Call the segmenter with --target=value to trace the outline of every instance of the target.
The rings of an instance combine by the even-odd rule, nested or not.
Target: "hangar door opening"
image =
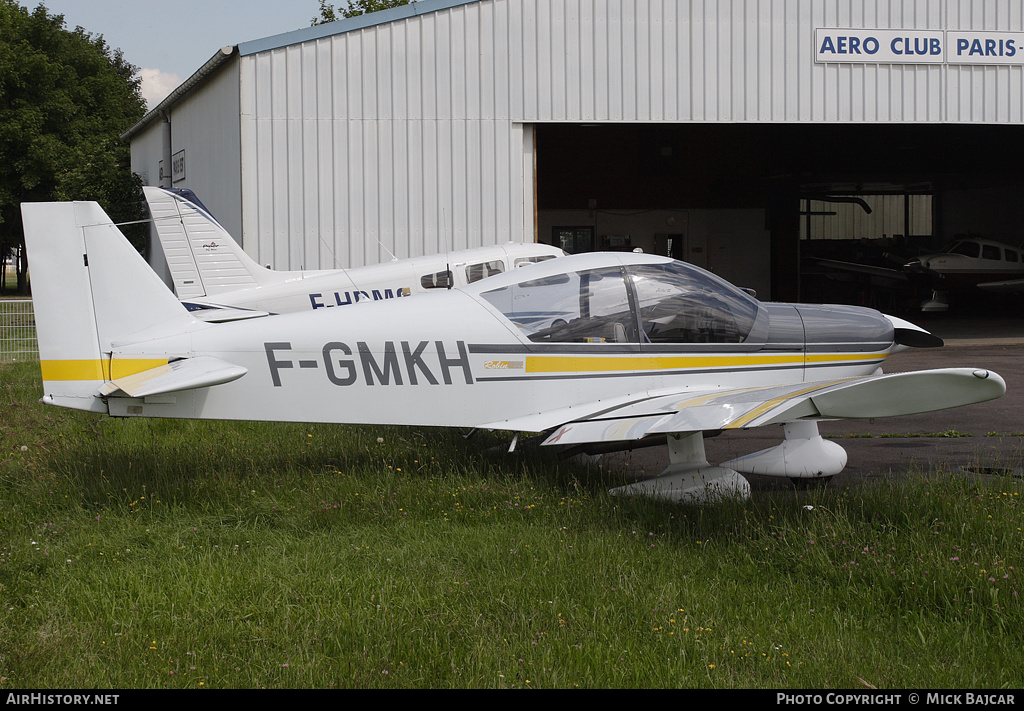
[[[932,289],[905,295],[908,279],[897,262],[932,252],[961,237],[982,237],[1019,247],[1024,236],[1024,178],[1017,167],[1024,164],[1024,127],[1014,125],[904,124],[536,124],[536,223],[538,240],[568,246],[570,251],[639,248],[680,258],[712,270],[738,286],[754,288],[762,299],[867,304],[913,313]],[[823,267],[821,259],[892,266],[899,287],[885,285],[879,278],[856,277]]]
[[[759,153],[759,127],[659,124],[535,124],[537,152],[537,238],[571,252],[635,250],[672,256],[709,270],[738,285],[756,290],[764,299],[771,295],[771,235],[766,226],[765,187],[761,171],[745,172],[737,169]]]

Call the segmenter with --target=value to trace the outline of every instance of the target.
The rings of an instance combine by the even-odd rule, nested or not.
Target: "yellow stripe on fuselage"
[[[527,356],[525,369],[527,373],[563,373],[633,371],[643,372],[655,371],[757,366],[785,366],[834,362],[838,364],[886,358],[887,353],[835,354],[804,354],[703,356],[550,356]]]
[[[109,380],[109,360],[101,359],[90,359],[86,360],[42,360],[40,363],[43,381],[105,380]]]
[[[117,358],[112,360],[104,359],[70,360],[44,360],[40,362],[43,381],[56,381],[111,380],[146,371],[167,364],[168,358]]]
[[[114,380],[146,371],[159,367],[168,365],[168,358],[113,358],[111,362],[111,380]]]

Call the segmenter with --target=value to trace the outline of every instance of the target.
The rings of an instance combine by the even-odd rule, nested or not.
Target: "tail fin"
[[[96,396],[110,378],[112,345],[142,331],[165,324],[180,329],[191,320],[183,307],[95,202],[21,204],[30,273],[44,387],[49,402],[79,409],[106,411]]]
[[[176,293],[181,300],[213,296],[227,292],[278,283],[302,275],[297,272],[277,272],[262,267],[253,260],[203,206],[169,190],[156,187],[143,187],[144,192],[172,277]]]

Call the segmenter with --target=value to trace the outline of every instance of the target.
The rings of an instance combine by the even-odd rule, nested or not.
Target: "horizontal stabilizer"
[[[558,428],[544,441],[544,445],[573,445],[586,443],[639,440],[647,435],[746,428],[804,420],[892,417],[927,412],[982,402],[1000,397],[1005,391],[1005,382],[997,373],[981,369],[959,368],[870,376],[833,381],[807,382],[788,385],[661,395],[613,409],[604,408],[591,418],[579,418]]]
[[[208,323],[219,323],[265,317],[271,315],[269,312],[257,310],[203,304],[188,302],[182,302],[191,315],[198,320]]]
[[[233,381],[247,374],[247,369],[210,356],[199,357],[176,360],[161,366],[109,381],[100,394],[104,396],[115,395],[119,392],[131,397],[142,397],[213,386]]]

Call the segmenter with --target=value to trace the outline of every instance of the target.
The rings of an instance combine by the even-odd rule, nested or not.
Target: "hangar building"
[[[575,251],[642,248],[683,258],[757,291],[762,298],[819,300],[820,280],[806,257],[835,255],[864,260],[942,244],[957,234],[975,234],[1018,243],[1024,216],[1024,6],[1017,0],[421,0],[406,6],[224,48],[124,135],[131,140],[133,169],[149,184],[191,188],[254,258],[279,269],[352,267],[402,257],[516,240],[545,241]]]

